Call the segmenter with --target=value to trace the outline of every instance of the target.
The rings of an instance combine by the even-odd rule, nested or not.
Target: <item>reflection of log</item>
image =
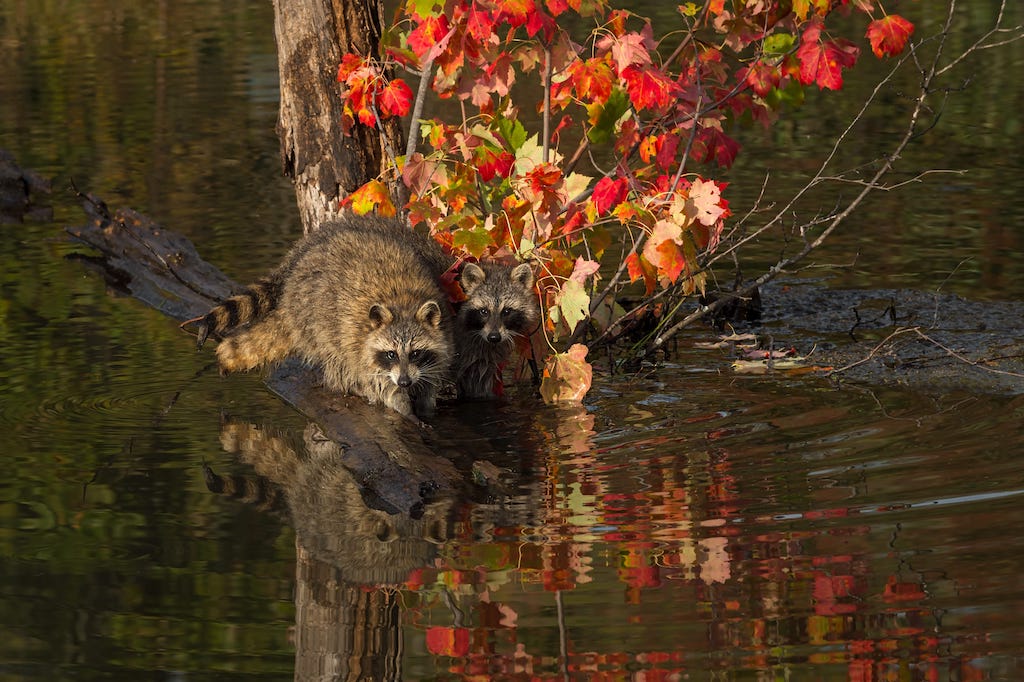
[[[39,205],[40,195],[49,195],[51,190],[49,181],[32,171],[20,168],[10,153],[0,148],[0,223],[19,223],[26,219],[43,221],[52,219],[52,208]]]
[[[425,498],[457,489],[460,476],[449,460],[434,454],[426,442],[424,432],[407,420],[357,398],[329,393],[319,387],[317,373],[309,369],[287,364],[270,375],[267,383],[275,393],[321,426],[324,434],[343,449],[342,460],[361,486],[369,489],[389,512],[415,513],[423,507]],[[185,237],[159,227],[143,215],[124,208],[111,214],[103,203],[90,197],[83,203],[90,220],[85,226],[67,228],[70,235],[101,253],[101,257],[85,259],[100,268],[111,287],[137,298],[180,322],[199,316],[239,287],[215,267],[202,260],[191,243]]]

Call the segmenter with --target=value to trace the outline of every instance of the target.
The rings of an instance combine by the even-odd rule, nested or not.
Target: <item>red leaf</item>
[[[580,98],[593,103],[605,103],[610,96],[614,79],[613,71],[604,60],[597,58],[590,58],[585,61],[579,60],[573,62],[568,69],[569,77],[560,90],[570,85]]]
[[[407,40],[410,47],[417,56],[421,58],[447,34],[449,28],[447,16],[443,15],[425,17],[420,23],[409,35]]]
[[[893,56],[902,52],[908,39],[914,30],[914,25],[901,16],[893,14],[871,22],[868,27],[866,34],[869,40],[875,55],[880,58],[884,56]]]
[[[484,182],[488,182],[495,177],[507,178],[508,177],[515,162],[515,158],[510,152],[504,152],[498,153],[490,149],[480,147],[475,159],[476,167],[480,177]]]
[[[778,66],[774,66],[758,60],[751,68],[747,70],[745,79],[757,95],[764,97],[773,89],[778,86],[780,79],[780,72]]]
[[[593,202],[598,215],[605,215],[613,208],[624,200],[628,191],[628,184],[625,178],[613,179],[609,177],[604,177],[595,186],[592,196]]]
[[[796,54],[801,63],[800,82],[805,85],[815,83],[822,89],[839,90],[842,86],[842,69],[853,66],[860,51],[853,43],[843,39],[837,39],[821,42],[820,37],[821,27],[820,23],[815,23],[804,32],[801,45]]]
[[[651,109],[656,110],[664,108],[672,103],[676,84],[655,68],[640,68],[632,66],[624,70],[622,76],[626,82],[627,90],[631,101],[637,110]]]
[[[493,4],[496,7],[495,22],[507,21],[512,27],[517,27],[522,25],[531,19],[531,14],[540,14],[535,5],[534,0],[498,0]]]
[[[467,11],[466,28],[467,34],[480,41],[486,41],[494,31],[495,25],[494,19],[488,11],[480,9],[475,4]]]
[[[644,278],[647,296],[654,292],[657,282],[657,273],[654,267],[638,254],[634,252],[628,256],[626,260],[627,268],[630,278],[630,282],[634,282],[641,277]]]
[[[413,93],[407,84],[402,79],[395,79],[382,89],[379,95],[379,99],[380,107],[383,113],[389,116],[403,116],[407,114],[411,108]]]
[[[546,6],[553,17],[557,17],[564,12],[569,10],[569,3],[565,0],[546,0]]]
[[[728,168],[732,165],[739,150],[739,144],[716,127],[705,127],[699,131],[691,148],[691,158],[700,163],[708,163],[713,161],[723,168]]]

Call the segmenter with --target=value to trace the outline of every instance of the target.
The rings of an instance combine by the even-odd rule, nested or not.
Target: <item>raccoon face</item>
[[[370,309],[369,314],[372,330],[366,342],[377,374],[385,376],[395,385],[403,389],[410,389],[421,383],[437,385],[446,370],[446,360],[450,352],[441,327],[443,318],[439,305],[434,301],[427,301],[421,305],[414,315],[402,315],[383,304],[375,304]]]
[[[500,266],[485,269],[471,262],[462,269],[461,283],[467,297],[459,313],[460,326],[475,337],[492,345],[511,344],[516,337],[530,334],[539,322],[539,311],[532,289],[534,277],[529,264],[522,264],[510,270]]]

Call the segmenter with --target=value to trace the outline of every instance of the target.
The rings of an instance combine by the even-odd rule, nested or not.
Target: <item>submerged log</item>
[[[325,436],[342,448],[341,462],[352,472],[358,484],[374,495],[388,512],[415,515],[428,501],[460,490],[462,477],[450,460],[434,452],[429,441],[430,433],[394,412],[368,404],[364,399],[323,390],[317,372],[296,363],[285,363],[270,374],[265,382],[272,391],[319,426]],[[109,286],[121,293],[135,297],[181,323],[202,315],[221,300],[243,289],[217,268],[201,258],[190,240],[158,225],[145,216],[127,208],[111,212],[101,200],[85,195],[83,203],[90,222],[66,230],[74,239],[96,250],[100,256],[81,258],[101,271]]]

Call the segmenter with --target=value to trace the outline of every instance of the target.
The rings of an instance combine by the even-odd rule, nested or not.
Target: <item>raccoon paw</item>
[[[230,338],[220,342],[216,351],[219,366],[222,375],[230,372],[247,371],[259,366],[261,362],[260,356],[245,344],[239,343],[236,339]]]

